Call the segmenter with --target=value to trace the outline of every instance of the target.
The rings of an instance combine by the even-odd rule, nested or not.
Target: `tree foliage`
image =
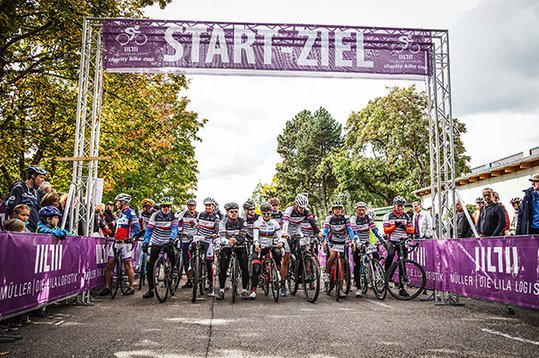
[[[66,190],[71,178],[72,163],[58,162],[54,159],[59,156],[71,156],[73,152],[78,75],[83,17],[141,17],[141,7],[158,3],[162,9],[171,0],[128,0],[124,1],[104,0],[11,1],[2,0],[0,18],[0,158],[0,191],[5,192],[13,181],[20,177],[28,164],[40,164],[50,171],[50,179],[59,190]],[[198,119],[196,113],[187,110],[188,98],[178,96],[179,92],[188,87],[184,76],[142,75],[105,75],[100,154],[112,156],[112,160],[99,163],[99,175],[105,178],[105,195],[123,191],[133,192],[134,197],[171,195],[183,200],[196,185],[197,164],[194,158],[193,141],[198,140],[197,132],[205,122]]]
[[[390,205],[393,196],[400,195],[410,198],[414,190],[430,185],[429,120],[426,114],[427,100],[426,94],[415,92],[415,85],[407,88],[392,88],[388,95],[374,99],[361,111],[352,113],[347,120],[346,133],[343,147],[331,160],[338,183],[339,190],[349,192],[352,200],[361,200],[376,206]],[[465,150],[459,134],[466,132],[465,125],[454,118],[455,132],[455,154],[457,175],[468,171],[467,163],[470,159],[465,154]]]

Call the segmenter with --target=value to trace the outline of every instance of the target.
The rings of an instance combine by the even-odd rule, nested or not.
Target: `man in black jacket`
[[[457,219],[457,238],[465,238],[474,237],[474,234],[471,227],[470,223],[467,218],[462,205],[460,201],[456,201]]]
[[[490,188],[486,188],[481,191],[486,204],[481,209],[477,225],[477,230],[481,237],[503,236],[506,223],[505,210],[502,205],[494,201],[494,191]]]
[[[524,197],[519,208],[517,222],[516,235],[535,235],[539,234],[539,174],[535,174],[529,179],[532,183],[532,187],[524,191]]]

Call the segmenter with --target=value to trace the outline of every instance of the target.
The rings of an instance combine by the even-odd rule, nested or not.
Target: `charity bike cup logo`
[[[392,44],[392,52],[399,53],[400,53],[405,50],[406,50],[412,53],[412,54],[416,54],[420,51],[420,47],[419,43],[413,41],[415,40],[411,37],[411,34],[406,34],[408,35],[404,35],[400,36],[398,40],[399,42]]]
[[[117,35],[115,39],[120,45],[124,46],[134,42],[135,44],[140,46],[146,44],[147,40],[148,42],[147,36],[140,31],[140,26],[136,25],[138,26],[124,28],[124,32]]]
[[[62,269],[63,250],[62,243],[56,244],[38,244],[36,248],[35,265],[34,273],[44,273],[48,272],[59,271]]]

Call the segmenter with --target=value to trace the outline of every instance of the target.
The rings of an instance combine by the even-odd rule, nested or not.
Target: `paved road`
[[[143,300],[141,291],[132,296],[120,296],[113,300],[107,298],[90,307],[60,305],[52,307],[48,318],[33,318],[33,323],[24,326],[18,331],[25,337],[16,343],[0,344],[0,352],[10,352],[9,357],[270,357],[397,357],[528,357],[539,356],[539,311],[517,309],[515,316],[507,316],[505,306],[465,299],[466,307],[436,307],[430,302],[401,302],[388,297],[383,303],[371,296],[356,299],[351,297],[337,304],[331,296],[322,295],[316,304],[309,304],[300,293],[297,297],[289,297],[276,304],[268,297],[258,297],[256,301],[241,301],[233,305],[228,296],[225,302],[202,298],[195,304],[190,303],[188,290],[183,290],[163,304],[159,304],[156,299]]]

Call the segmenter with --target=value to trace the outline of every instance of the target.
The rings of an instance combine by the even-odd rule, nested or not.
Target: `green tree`
[[[401,195],[411,199],[412,193],[416,189],[430,185],[429,120],[426,113],[427,99],[425,93],[416,92],[415,85],[407,88],[391,88],[388,95],[374,99],[361,111],[352,113],[347,120],[345,140],[341,151],[337,153],[330,159],[333,165],[333,172],[337,179],[339,190],[349,192],[352,200],[361,200],[376,206],[384,206],[390,204],[394,196]],[[467,132],[464,124],[454,118],[455,132],[455,154],[457,175],[470,171],[467,165],[469,159],[459,134]]]
[[[342,140],[342,126],[334,120],[330,113],[325,108],[320,108],[315,113],[305,110],[299,113],[291,120],[286,123],[283,133],[278,136],[278,146],[277,151],[284,160],[276,165],[276,191],[283,202],[288,203],[293,202],[294,198],[298,193],[307,192],[313,207],[317,212],[325,212],[329,205],[329,200],[332,196],[337,184],[332,168],[332,162],[323,160],[327,155],[341,146]]]

